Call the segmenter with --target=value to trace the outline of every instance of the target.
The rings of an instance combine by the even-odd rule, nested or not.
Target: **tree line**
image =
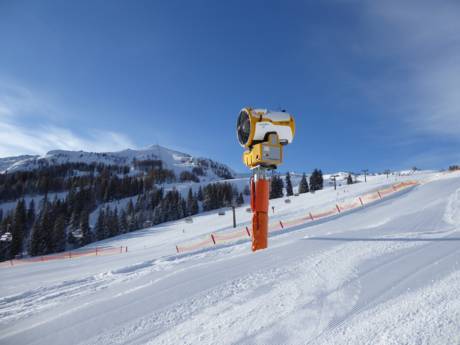
[[[136,195],[147,190],[151,190],[156,185],[178,182],[200,182],[200,176],[206,176],[205,169],[210,169],[218,176],[224,178],[233,178],[227,167],[210,160],[196,159],[198,166],[193,167],[191,171],[183,171],[177,177],[172,170],[164,168],[161,160],[133,160],[133,166],[138,172],[134,175],[130,174],[132,168],[127,165],[111,165],[79,163],[66,163],[52,166],[44,165],[38,169],[30,171],[22,171],[0,174],[0,202],[16,200],[27,195],[43,195],[49,193],[56,193],[70,190],[76,186],[94,189],[96,202],[104,202]]]
[[[290,173],[288,172],[285,177],[284,181],[279,175],[275,174],[271,177],[270,191],[270,199],[280,198],[284,196],[284,188],[286,191],[286,196],[291,196],[294,194],[291,179]],[[298,193],[301,194],[310,192],[314,193],[315,191],[323,189],[323,172],[319,169],[314,169],[309,178],[309,183],[305,173],[303,173],[299,185],[298,189]]]
[[[208,211],[236,204],[237,206],[245,202],[243,196],[232,184],[225,182],[208,184],[194,192],[190,188],[185,198],[175,189],[165,192],[163,188],[153,187],[130,198],[125,205],[119,206],[115,203],[99,203],[96,190],[91,187],[73,186],[66,196],[61,199],[56,197],[52,200],[46,195],[36,207],[33,198],[27,206],[25,200],[21,199],[17,201],[15,210],[5,215],[0,212],[0,234],[12,233],[12,242],[0,241],[0,259],[9,259],[26,252],[32,256],[49,254],[79,247],[93,242],[165,222],[175,220],[194,215],[202,211]],[[96,210],[97,218],[94,227],[90,227],[90,214]]]

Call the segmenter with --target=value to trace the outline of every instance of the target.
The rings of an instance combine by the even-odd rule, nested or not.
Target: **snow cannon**
[[[258,167],[264,167],[272,169],[276,169],[282,162],[283,156],[283,146],[292,142],[295,132],[295,124],[294,119],[291,115],[284,111],[273,111],[265,109],[253,109],[248,107],[241,110],[237,122],[237,134],[238,140],[241,146],[247,148],[243,155],[243,162],[251,169]]]
[[[267,176],[267,172],[276,168],[282,163],[283,157],[283,147],[292,142],[295,132],[295,124],[293,116],[284,111],[272,111],[265,109],[255,109],[247,107],[240,111],[237,123],[237,134],[238,140],[241,146],[247,149],[243,154],[243,163],[254,172],[250,180],[251,204],[251,208],[253,213],[252,222],[252,251],[268,248],[268,218],[269,196],[269,180]]]

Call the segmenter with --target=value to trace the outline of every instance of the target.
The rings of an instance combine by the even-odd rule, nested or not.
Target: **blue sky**
[[[358,171],[363,169],[444,168],[460,160],[460,4],[454,1],[145,1],[0,1],[0,157],[26,153],[41,154],[56,148],[101,151],[143,147],[155,143],[197,155],[210,157],[226,163],[238,171],[246,171],[241,161],[242,148],[238,145],[235,134],[236,116],[243,106],[285,109],[295,115],[297,132],[294,142],[286,148],[283,170],[308,171],[318,167],[326,171]]]

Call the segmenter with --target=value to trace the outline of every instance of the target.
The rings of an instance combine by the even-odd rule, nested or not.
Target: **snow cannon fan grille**
[[[237,132],[239,143],[244,147],[248,142],[250,136],[251,126],[250,118],[249,114],[245,111],[241,111],[238,118],[237,125]]]

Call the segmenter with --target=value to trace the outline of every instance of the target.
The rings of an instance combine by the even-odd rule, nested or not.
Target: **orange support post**
[[[260,178],[255,181],[251,178],[251,206],[253,213],[252,223],[253,227],[252,236],[252,250],[255,251],[267,248],[268,244],[268,216],[269,194],[269,180]]]
[[[340,208],[338,204],[336,204],[336,206],[338,213],[342,213],[341,212]]]

